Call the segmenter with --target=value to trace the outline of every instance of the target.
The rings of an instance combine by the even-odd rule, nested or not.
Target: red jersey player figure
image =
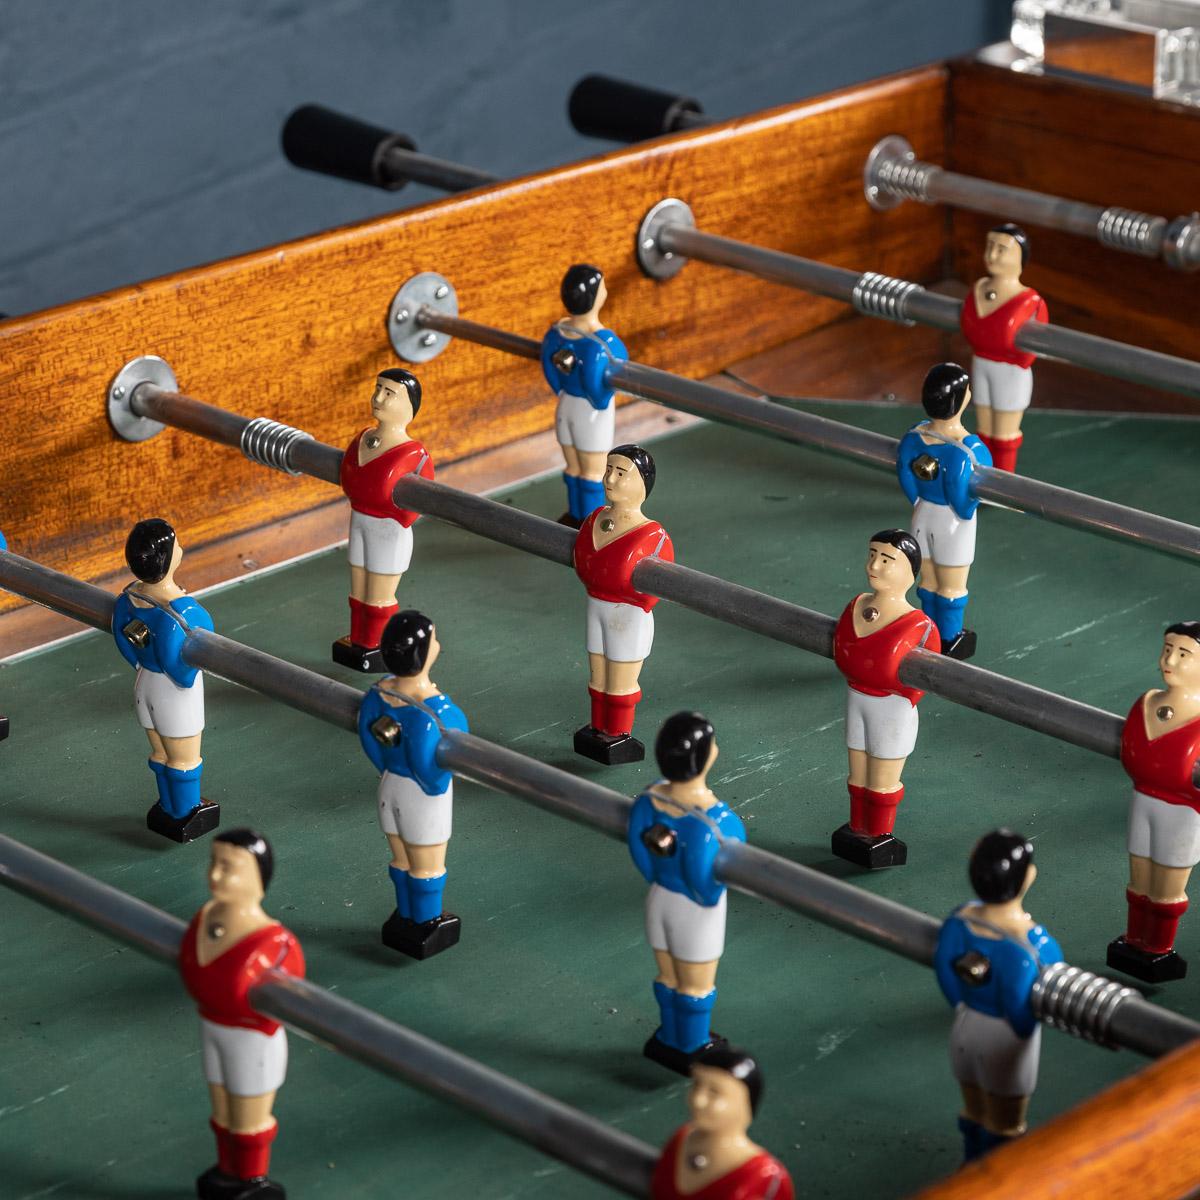
[[[332,644],[332,661],[358,671],[373,672],[383,668],[378,647],[383,628],[398,609],[396,597],[399,581],[411,562],[413,539],[411,527],[419,514],[396,506],[391,495],[402,476],[415,473],[433,480],[434,465],[423,444],[409,437],[407,426],[416,416],[422,403],[419,380],[407,370],[396,368],[379,373],[371,403],[375,426],[363,429],[351,442],[343,457],[339,482],[351,505],[348,552],[350,571],[350,634]]]
[[[847,681],[846,738],[849,762],[850,821],[832,834],[832,852],[855,864],[873,869],[905,864],[906,845],[893,835],[896,811],[905,794],[901,776],[906,759],[915,747],[919,725],[917,704],[924,693],[901,683],[898,673],[903,658],[918,645],[939,653],[941,646],[937,627],[928,615],[910,605],[906,597],[920,571],[922,558],[915,539],[904,531],[893,529],[874,534],[869,544],[866,572],[871,591],[858,595],[842,613],[834,634],[834,660]]]
[[[303,978],[305,970],[303,954],[295,936],[263,911],[261,903],[274,869],[270,843],[250,829],[234,829],[214,837],[208,879],[211,897],[190,922],[181,943],[179,964],[185,986],[198,1005],[201,1020],[203,1065],[212,1104],[211,1127],[217,1140],[218,1162],[196,1180],[199,1200],[284,1200],[284,1188],[267,1178],[271,1146],[278,1129],[272,1111],[276,1092],[285,1080],[288,1055],[286,1033],[279,1023],[252,1010],[247,994],[270,968]]]
[[[607,504],[585,517],[575,541],[574,561],[576,571],[587,591],[586,647],[589,661],[590,722],[574,734],[574,749],[579,754],[610,766],[644,759],[644,745],[632,736],[635,708],[643,693],[639,689],[639,673],[651,650],[654,633],[653,609],[658,598],[637,592],[632,585],[633,570],[646,557],[674,561],[673,545],[662,525],[645,517],[640,508],[653,489],[656,473],[653,457],[641,447],[621,444],[609,453],[603,482]]]
[[[988,231],[984,257],[988,274],[975,282],[963,304],[960,316],[960,329],[974,352],[971,375],[971,387],[976,406],[979,434],[997,468],[1014,472],[1022,440],[1021,421],[1032,397],[1034,355],[1015,347],[1015,338],[1027,321],[1048,321],[1047,305],[1036,291],[1023,285],[1020,276],[1029,256],[1029,241],[1021,227],[1005,223]]]
[[[793,1200],[795,1191],[784,1165],[748,1138],[748,1130],[762,1097],[763,1083],[761,1068],[747,1052],[722,1044],[701,1053],[692,1066],[688,1103],[691,1119],[671,1136],[658,1160],[651,1181],[651,1200]]]
[[[1159,664],[1165,688],[1148,691],[1134,703],[1125,721],[1120,761],[1134,784],[1128,827],[1129,875],[1127,932],[1108,945],[1108,966],[1153,983],[1183,978],[1187,964],[1173,949],[1179,921],[1188,906],[1186,888],[1191,871],[1200,860],[1200,791],[1194,779],[1200,756],[1200,622],[1181,622],[1167,627]]]

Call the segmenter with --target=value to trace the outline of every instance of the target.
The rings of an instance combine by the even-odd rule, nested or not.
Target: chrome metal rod
[[[850,303],[865,315],[954,331],[959,328],[960,301],[928,291],[919,285],[870,272],[860,273],[703,232],[683,223],[667,222],[655,229],[655,245],[660,252],[744,271],[767,280]],[[1016,335],[1015,344],[1023,350],[1063,361],[1106,375],[1200,398],[1200,363],[1049,324],[1030,321]]]
[[[678,409],[794,444],[834,453],[894,472],[898,440],[823,417],[780,406],[763,397],[750,396],[635,363],[626,363],[607,372],[610,383],[626,392]],[[1200,527],[994,468],[978,468],[973,489],[978,497],[998,502],[1051,522],[1127,541],[1195,562],[1200,561]],[[539,342],[464,319],[447,316],[425,307],[417,316],[420,326],[525,358],[536,359],[541,355]]]
[[[864,165],[864,189],[868,202],[879,211],[890,209],[908,199],[927,204],[940,204],[1029,223],[1089,238],[1116,250],[1143,257],[1160,259],[1179,271],[1200,269],[1200,226],[1195,217],[1166,218],[1116,206],[1100,206],[950,171],[919,159],[905,138],[892,134],[875,145]]]
[[[472,1112],[546,1154],[634,1196],[645,1197],[658,1152],[649,1145],[551,1097],[307,981],[272,971],[249,993],[255,1010],[280,1020],[368,1066]],[[186,925],[181,920],[5,836],[0,836],[0,883],[165,962],[175,964]]]

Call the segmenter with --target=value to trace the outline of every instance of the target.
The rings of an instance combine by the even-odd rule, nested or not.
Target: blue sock
[[[202,763],[189,770],[185,771],[169,767],[165,768],[165,783],[167,794],[167,803],[163,805],[172,818],[181,819],[190,815],[201,804],[200,787]]]
[[[917,587],[916,592],[922,611],[937,623],[936,594],[930,590],[923,587]]]
[[[704,996],[696,998],[676,991],[675,998],[677,1048],[687,1053],[691,1053],[711,1041],[710,1024],[710,1016],[715,1003],[717,993],[715,988]]]
[[[606,502],[606,498],[602,481],[580,478],[578,481],[579,501],[581,519],[585,518],[597,509],[604,506]]]
[[[149,759],[148,764],[155,777],[159,805],[166,811],[170,803],[168,788],[165,774],[166,770],[165,764]]]
[[[660,981],[655,981],[653,985],[654,995],[660,1011],[660,1028],[655,1032],[659,1040],[665,1044],[673,1046],[677,1043],[677,1023],[674,1005],[676,996],[676,992]]]
[[[447,874],[444,870],[440,875],[432,878],[422,878],[409,874],[408,879],[408,892],[411,911],[409,918],[420,925],[443,915],[443,895]]]
[[[956,598],[948,598],[940,595],[936,595],[937,610],[935,619],[943,644],[948,643],[962,631],[964,615],[968,602],[969,596],[965,594]]]
[[[567,511],[571,517],[579,519],[578,478],[564,471],[562,477],[567,492]]]
[[[961,1114],[958,1118],[958,1127],[963,1138],[964,1154],[964,1163],[969,1163],[980,1157],[983,1148],[981,1143],[982,1127],[976,1122]]]
[[[403,918],[410,919],[410,907],[408,889],[409,873],[404,869],[389,865],[388,870],[390,878],[395,890],[397,912]]]

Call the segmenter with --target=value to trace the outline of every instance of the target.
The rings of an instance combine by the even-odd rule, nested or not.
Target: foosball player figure
[[[913,535],[894,529],[877,532],[869,542],[865,574],[871,590],[856,597],[841,614],[834,635],[834,662],[847,680],[846,736],[849,764],[850,821],[832,834],[832,850],[839,857],[871,869],[905,864],[907,845],[893,834],[897,811],[905,791],[900,777],[906,760],[915,747],[919,728],[917,705],[924,693],[901,682],[898,671],[907,653],[919,646],[938,653],[941,639],[931,617],[909,604],[907,596],[922,568],[922,556]]]
[[[635,569],[647,557],[673,562],[674,552],[670,538],[660,524],[645,517],[640,508],[653,489],[656,474],[654,460],[643,448],[624,444],[609,452],[604,476],[605,506],[587,516],[581,525],[574,548],[574,567],[587,592],[586,647],[589,663],[590,722],[574,734],[574,751],[606,766],[643,760],[645,746],[632,735],[636,706],[642,697],[638,677],[653,644],[656,597],[635,591],[631,580]]]
[[[137,672],[134,691],[136,713],[151,745],[149,765],[156,782],[158,799],[146,815],[148,829],[182,844],[218,827],[220,807],[201,798],[201,742],[205,722],[203,674],[183,660],[182,651],[190,629],[214,630],[210,614],[175,581],[183,552],[171,524],[157,518],[139,522],[130,532],[125,547],[126,562],[136,578],[116,599],[110,628],[118,651]]]
[[[723,842],[747,840],[742,820],[710,791],[706,780],[718,753],[712,724],[698,713],[681,711],[664,722],[655,744],[656,760],[665,778],[635,799],[626,838],[635,865],[649,884],[645,907],[646,934],[659,969],[653,988],[660,1012],[660,1025],[644,1046],[646,1057],[685,1075],[698,1054],[723,1041],[711,1033],[710,1019],[716,998],[715,982],[718,964],[724,949],[727,905],[726,887],[714,876],[716,858]]]
[[[962,1092],[964,1111],[958,1122],[963,1139],[967,1162],[1025,1133],[1028,1104],[1037,1082],[1041,1029],[1031,1007],[1030,995],[1043,967],[1063,961],[1058,942],[1024,911],[1023,899],[1036,878],[1032,843],[1017,833],[1001,829],[988,834],[975,845],[969,863],[970,882],[979,900],[959,907],[942,925],[934,961],[938,982],[948,1002],[956,1008],[950,1043],[952,1068]]]
[[[183,937],[178,965],[186,988],[198,1006],[201,1020],[202,1060],[212,1106],[211,1127],[216,1137],[218,1162],[195,1181],[199,1200],[285,1200],[284,1188],[268,1178],[271,1147],[279,1127],[272,1114],[275,1095],[285,1079],[288,1055],[286,1032],[280,1024],[252,1009],[249,993],[270,969],[303,978],[306,964],[296,936],[264,913],[261,903],[274,869],[270,843],[250,829],[235,829],[214,837],[208,879],[211,897],[191,921]]]
[[[413,546],[412,526],[419,514],[396,505],[392,492],[403,477],[414,473],[432,481],[435,467],[424,445],[408,436],[408,426],[421,409],[421,386],[415,375],[399,367],[380,372],[370,406],[376,424],[361,431],[350,443],[342,459],[340,484],[351,505],[348,550],[350,573],[350,633],[332,644],[333,662],[365,673],[381,669],[380,636],[389,618],[398,611],[396,596],[401,577],[410,565]]]
[[[383,631],[380,649],[385,666],[393,674],[377,682],[365,695],[359,711],[358,730],[363,750],[381,775],[378,793],[379,819],[393,856],[388,871],[395,892],[396,908],[382,928],[382,943],[415,959],[425,959],[459,942],[461,919],[442,910],[446,875],[446,852],[452,829],[453,776],[437,764],[436,751],[444,729],[468,730],[467,720],[461,710],[431,682],[429,674],[442,649],[432,620],[417,611],[405,610],[392,617]]]
[[[1029,321],[1047,322],[1048,314],[1044,299],[1033,289],[1023,285],[1020,276],[1029,258],[1029,241],[1022,228],[1006,223],[988,231],[984,257],[987,274],[975,282],[961,308],[960,328],[974,353],[971,376],[980,436],[991,455],[995,467],[1014,472],[1023,438],[1021,420],[1032,399],[1034,355],[1016,347],[1015,338]]]
[[[691,1119],[672,1135],[657,1162],[651,1182],[651,1200],[685,1200],[690,1197],[701,1197],[705,1200],[794,1200],[793,1183],[784,1165],[750,1139],[747,1132],[761,1101],[764,1077],[755,1059],[744,1051],[723,1044],[699,1054],[693,1062],[687,1100]]]
[[[992,465],[990,454],[979,438],[967,431],[960,420],[972,394],[966,370],[954,363],[942,363],[930,369],[923,383],[922,402],[929,419],[913,426],[900,442],[897,457],[897,473],[901,487],[914,508],[911,529],[920,549],[923,561],[917,594],[922,608],[937,624],[944,654],[957,659],[971,658],[976,648],[976,633],[962,628],[968,600],[967,579],[975,556],[977,499],[972,488],[975,467]]]
[[[575,264],[568,269],[561,282],[561,299],[568,315],[554,324],[544,336],[541,347],[541,364],[547,383],[558,399],[554,429],[566,463],[563,476],[568,498],[568,508],[559,521],[577,529],[585,517],[605,503],[603,480],[607,456],[614,442],[615,416],[614,390],[607,382],[608,367],[628,361],[628,352],[618,336],[601,324],[600,313],[608,295],[602,271],[588,264]]]
[[[1157,983],[1185,977],[1186,961],[1173,950],[1179,922],[1188,907],[1186,889],[1191,871],[1200,859],[1200,791],[1195,778],[1200,756],[1200,622],[1182,622],[1167,627],[1159,664],[1165,688],[1146,692],[1133,704],[1123,727],[1121,761],[1133,784],[1128,830],[1129,871],[1127,932],[1108,946],[1107,965],[1148,982]]]

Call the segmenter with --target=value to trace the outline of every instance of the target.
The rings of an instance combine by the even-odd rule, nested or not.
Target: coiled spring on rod
[[[259,417],[250,421],[243,429],[240,439],[240,449],[247,458],[262,465],[293,475],[300,475],[300,471],[291,464],[291,451],[298,442],[313,439],[309,433],[264,417]]]
[[[903,157],[886,159],[876,167],[876,181],[880,191],[891,195],[924,203],[931,203],[928,189],[930,181],[934,174],[941,171],[941,167],[915,159],[912,155]]]
[[[1152,258],[1158,255],[1167,223],[1165,218],[1119,207],[1111,207],[1104,210],[1097,222],[1097,238],[1102,244],[1120,250]]]
[[[1074,1036],[1110,1048],[1114,1048],[1109,1032],[1113,1015],[1125,1000],[1139,996],[1139,992],[1096,974],[1061,962],[1044,968],[1031,993],[1031,1007],[1039,1020]]]
[[[865,272],[856,281],[851,298],[852,306],[862,314],[892,321],[904,325],[911,326],[916,323],[906,317],[905,307],[907,300],[913,293],[925,290],[919,284],[874,272]]]

